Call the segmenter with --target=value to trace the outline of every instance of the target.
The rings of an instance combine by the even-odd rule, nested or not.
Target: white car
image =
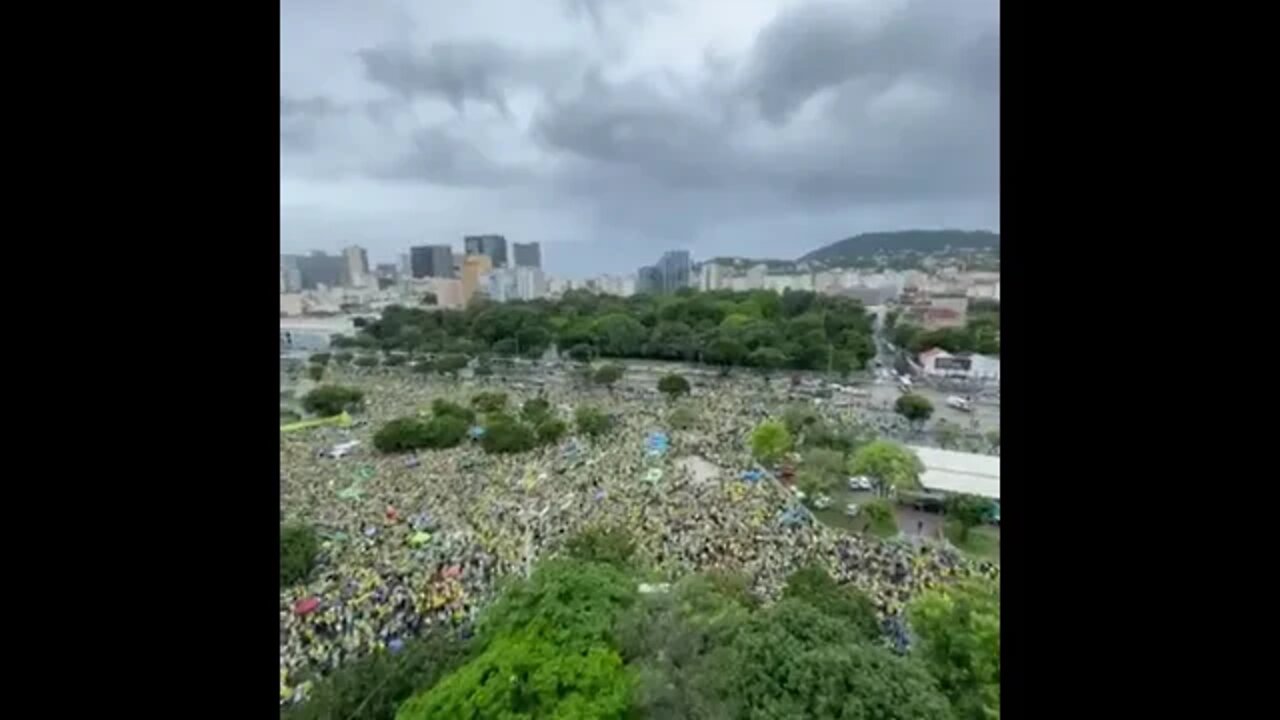
[[[804,500],[806,495],[801,489],[797,487],[793,487],[792,491],[797,499]]]
[[[869,491],[873,489],[873,485],[870,479],[864,476],[856,476],[848,478],[848,486],[851,491]]]
[[[846,515],[852,517],[857,515],[860,509],[858,504],[854,503],[849,503],[846,507],[844,511]]]
[[[813,506],[817,509],[822,510],[830,507],[833,501],[828,495],[818,495],[813,501]]]

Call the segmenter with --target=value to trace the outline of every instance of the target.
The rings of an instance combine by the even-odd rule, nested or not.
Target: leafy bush
[[[624,569],[629,567],[635,552],[635,543],[631,535],[621,528],[611,527],[594,527],[583,531],[572,537],[565,543],[565,552],[571,558],[582,561],[603,563]]]
[[[353,353],[346,351],[341,351],[334,354],[332,359],[335,363],[342,364],[347,364],[351,362],[354,357]]]
[[[535,431],[538,441],[543,444],[552,444],[557,442],[564,436],[567,431],[567,427],[566,423],[556,418],[549,417],[544,419],[536,426]]]
[[[309,378],[314,381],[318,382],[323,378],[325,371],[324,365],[314,364],[309,365],[307,370]]]
[[[574,413],[577,426],[579,432],[589,436],[598,436],[608,431],[611,424],[609,416],[599,409],[592,406],[579,406]]]
[[[489,453],[516,453],[528,451],[537,445],[537,440],[533,431],[527,425],[507,416],[499,416],[489,422],[481,439],[481,444],[484,450]]]
[[[476,417],[476,413],[470,409],[442,398],[438,398],[432,402],[432,414],[437,417],[444,416],[450,416],[458,418],[464,421],[469,426],[475,423]]]
[[[309,358],[309,362],[313,364],[324,366],[328,364],[331,358],[331,354],[326,352],[313,353]]]
[[[359,367],[364,367],[368,368],[377,366],[379,363],[378,357],[374,355],[363,355],[356,357],[354,364]]]
[[[394,367],[401,366],[407,363],[408,359],[408,355],[401,353],[388,353],[383,360],[383,365],[387,367]]]
[[[968,539],[969,532],[972,528],[981,524],[992,514],[994,507],[992,502],[987,498],[970,494],[954,494],[947,497],[944,504],[946,515],[958,523],[960,529],[958,541],[962,543]]]
[[[385,424],[373,437],[374,446],[380,451],[386,453],[403,452],[418,449],[440,449],[458,446],[466,436],[469,425],[463,419],[449,415],[438,415],[427,420],[411,417],[394,419]]]
[[[550,414],[550,403],[544,398],[539,397],[527,400],[523,405],[521,412],[522,417],[527,421],[535,424],[539,423]]]
[[[596,353],[595,349],[590,344],[578,344],[570,348],[567,353],[570,358],[579,362],[588,362]]]
[[[438,358],[435,364],[436,370],[443,374],[456,372],[466,367],[469,361],[465,355],[459,354],[447,354]]]
[[[295,422],[301,419],[301,416],[295,411],[286,407],[280,407],[280,422],[283,423]]]
[[[313,528],[308,525],[291,524],[282,526],[280,545],[280,578],[281,586],[288,586],[304,582],[314,568],[319,548],[319,541]]]
[[[302,403],[305,410],[313,414],[326,417],[337,415],[346,410],[352,410],[359,406],[365,394],[359,389],[337,385],[323,385],[313,389],[303,396]]]
[[[471,401],[472,407],[481,412],[486,413],[495,413],[503,411],[507,403],[508,397],[505,393],[497,392],[483,392],[474,396]]]
[[[697,421],[697,414],[692,408],[686,405],[682,405],[673,409],[668,416],[668,422],[674,428],[680,430],[685,430],[693,427]]]
[[[623,376],[623,367],[615,363],[609,363],[602,366],[596,370],[593,376],[593,381],[597,384],[611,387]]]
[[[911,422],[922,422],[928,419],[933,413],[933,405],[928,399],[920,395],[910,393],[899,396],[895,403],[895,411]]]
[[[681,395],[688,394],[691,389],[689,382],[683,376],[676,374],[668,374],[659,379],[657,386],[658,390],[668,396],[669,399],[674,399]]]

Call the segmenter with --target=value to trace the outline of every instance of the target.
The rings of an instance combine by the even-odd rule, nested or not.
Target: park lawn
[[[959,525],[949,520],[945,526],[945,532],[948,539],[951,543],[966,553],[976,558],[1000,562],[1000,532],[998,528],[983,525],[972,528],[967,539],[964,543],[959,543]]]

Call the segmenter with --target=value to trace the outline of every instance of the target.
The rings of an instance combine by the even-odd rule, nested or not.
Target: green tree
[[[417,691],[434,686],[439,679],[461,666],[471,655],[471,645],[453,632],[436,629],[424,637],[405,640],[400,653],[374,653],[344,664],[315,683],[307,702],[281,708],[280,720],[330,720],[334,718],[359,718],[363,720],[393,720],[400,705]]]
[[[747,358],[747,363],[767,374],[772,371],[785,366],[789,360],[786,354],[774,347],[761,347],[751,352]]]
[[[949,495],[944,502],[944,509],[947,516],[959,526],[959,542],[963,543],[967,541],[969,533],[972,528],[981,524],[993,513],[993,506],[990,500],[981,496],[960,493]]]
[[[991,447],[995,450],[999,450],[1000,446],[1000,430],[991,430],[986,433],[986,438]]]
[[[558,418],[550,417],[544,417],[535,427],[535,432],[538,442],[545,444],[553,444],[559,441],[566,433],[568,429],[566,423]]]
[[[565,558],[555,558],[539,562],[529,578],[513,581],[481,616],[476,630],[482,642],[524,633],[555,642],[565,651],[580,650],[599,645],[614,647],[616,622],[637,600],[638,590],[635,578],[621,568],[609,564]]]
[[[991,720],[1000,716],[1000,606],[998,585],[988,580],[972,579],[921,594],[909,607],[908,616],[911,629],[917,638],[912,654],[923,662],[937,680],[943,692],[950,700],[958,720]]]
[[[504,454],[525,452],[537,446],[537,439],[532,429],[527,425],[507,416],[499,416],[490,420],[481,439],[481,444],[486,453]]]
[[[309,362],[316,365],[325,366],[330,362],[331,354],[326,352],[313,353],[309,358]]]
[[[280,582],[282,587],[304,582],[314,568],[319,548],[319,543],[314,529],[310,525],[291,524],[280,527]]]
[[[919,479],[924,470],[924,466],[916,455],[905,447],[887,440],[876,440],[865,445],[855,452],[850,460],[848,470],[851,475],[862,475],[870,478],[881,496],[887,496],[891,490],[912,490],[921,488]]]
[[[366,367],[364,368],[376,367],[379,363],[378,357],[374,355],[362,355],[355,358],[354,363],[358,367]]]
[[[393,352],[386,355],[383,361],[383,365],[387,367],[396,367],[404,365],[408,360],[408,354],[397,352]]]
[[[753,455],[757,460],[767,463],[772,463],[781,459],[792,448],[792,438],[785,425],[781,421],[764,421],[752,432],[750,441]]]
[[[756,613],[718,658],[721,670],[721,694],[732,702],[731,718],[838,718],[856,720],[951,720],[951,707],[928,672],[914,660],[898,657],[884,648],[859,642],[858,629],[797,599],[783,599],[768,610]]]
[[[359,389],[336,385],[321,385],[308,392],[302,399],[302,405],[306,411],[315,415],[327,417],[335,416],[347,410],[354,410],[362,403],[364,395]]]
[[[682,375],[674,374],[668,374],[659,379],[657,387],[659,391],[665,394],[668,398],[673,400],[681,395],[688,394],[691,388],[689,382]]]
[[[917,394],[909,393],[898,396],[895,404],[895,411],[912,423],[921,423],[928,420],[933,412],[933,406],[927,398]]]
[[[788,577],[782,598],[793,598],[809,604],[827,616],[836,618],[855,631],[861,641],[877,641],[882,635],[874,604],[865,594],[851,587],[841,587],[821,565],[811,563],[795,571]]]
[[[333,362],[344,365],[353,361],[354,354],[348,351],[341,351],[333,354]]]
[[[589,436],[598,436],[608,431],[611,425],[611,420],[604,412],[592,406],[579,406],[575,411],[575,418],[578,431]]]
[[[608,363],[597,369],[594,374],[593,380],[596,384],[611,388],[623,376],[623,370],[622,366],[615,363]]]
[[[420,302],[424,305],[435,306],[438,302],[438,297],[436,293],[432,292],[427,292],[422,295]]]
[[[435,686],[405,702],[396,715],[397,720],[434,720],[438,718],[467,718],[471,720],[535,720],[543,718],[622,720],[629,706],[631,683],[616,652],[602,645],[575,651],[566,650],[546,641],[522,635],[498,638],[478,657],[443,679]]]
[[[498,413],[503,411],[507,403],[508,397],[505,393],[499,392],[481,392],[472,397],[471,404],[477,411],[484,413]]]
[[[318,382],[322,380],[325,372],[325,366],[318,364],[310,364],[307,369],[308,375],[311,380]]]

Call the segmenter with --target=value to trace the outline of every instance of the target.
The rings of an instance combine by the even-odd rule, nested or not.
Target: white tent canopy
[[[908,446],[926,466],[920,482],[926,490],[972,494],[996,500],[1000,500],[1000,462],[998,456],[987,455],[916,446]]]

